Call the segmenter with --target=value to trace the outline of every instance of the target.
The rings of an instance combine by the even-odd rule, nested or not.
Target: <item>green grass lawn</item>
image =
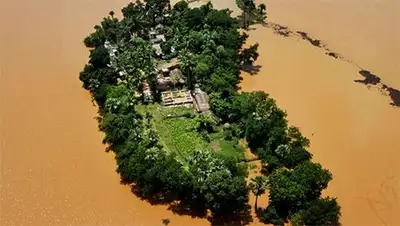
[[[240,146],[238,144],[237,146],[235,141],[231,141],[223,140],[223,139],[218,141],[219,143],[220,149],[217,153],[223,156],[228,156],[233,157],[239,159],[243,157],[244,157],[244,149]]]
[[[153,117],[153,127],[159,134],[161,143],[165,148],[173,152],[177,153],[178,157],[183,160],[185,155],[196,149],[215,151],[218,154],[225,156],[231,156],[237,158],[242,157],[244,152],[242,148],[237,146],[235,141],[228,141],[223,139],[222,127],[218,127],[216,133],[210,135],[210,142],[207,142],[196,130],[196,114],[192,108],[182,107],[165,108],[157,104],[151,105],[137,105],[137,111],[144,115],[147,110]]]

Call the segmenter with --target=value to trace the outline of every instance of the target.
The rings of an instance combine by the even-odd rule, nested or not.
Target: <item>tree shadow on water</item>
[[[208,219],[210,221],[211,225],[219,226],[224,225],[233,225],[237,226],[248,225],[253,222],[253,219],[251,215],[251,208],[249,204],[246,209],[246,210],[240,213],[236,213],[235,215],[215,216],[209,216]]]
[[[188,215],[192,217],[193,218],[203,218],[207,217],[207,210],[203,207],[205,206],[196,206],[185,203],[181,201],[176,201],[169,204],[168,210],[170,210],[174,213],[180,215]]]
[[[163,192],[156,193],[149,196],[144,196],[142,192],[140,191],[139,187],[134,184],[131,184],[131,191],[134,195],[138,197],[142,200],[144,200],[148,202],[152,205],[166,205],[176,201],[176,197],[174,195],[166,193],[161,193]]]
[[[180,201],[178,197],[174,194],[166,193],[161,192],[153,194],[149,196],[144,196],[139,187],[134,184],[131,184],[131,192],[142,200],[146,201],[152,205],[166,205],[170,211],[172,211],[174,214],[190,216],[193,218],[207,218],[207,209],[203,206],[196,206],[193,204],[187,203]]]
[[[260,72],[262,66],[260,65],[241,65],[241,70],[246,72],[250,74],[251,75],[255,75]]]
[[[213,225],[247,225],[254,221],[250,213],[251,207],[250,205],[247,205],[245,211],[228,215],[220,216],[215,216],[211,215],[209,210],[203,205],[197,205],[193,202],[189,200],[187,201],[180,201],[177,197],[172,194],[160,193],[153,194],[150,196],[144,196],[140,190],[139,187],[133,184],[130,184],[132,193],[141,199],[146,201],[153,205],[167,205],[169,210],[178,215],[183,215],[190,216],[193,218],[205,218]]]

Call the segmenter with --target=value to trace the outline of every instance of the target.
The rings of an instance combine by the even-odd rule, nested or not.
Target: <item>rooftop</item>
[[[195,101],[195,106],[197,111],[200,112],[208,112],[210,108],[209,104],[208,103],[208,97],[206,93],[201,90],[201,89],[197,87],[194,91],[193,94]]]
[[[160,62],[157,66],[157,71],[159,72],[163,70],[172,70],[179,67],[179,60],[178,58],[174,58],[169,61],[167,62]]]

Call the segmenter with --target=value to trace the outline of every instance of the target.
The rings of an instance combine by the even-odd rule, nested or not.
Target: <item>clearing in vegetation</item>
[[[137,105],[137,111],[143,115],[151,115],[151,125],[157,132],[160,138],[160,143],[168,150],[176,153],[179,158],[179,160],[184,161],[185,157],[194,150],[204,150],[216,152],[218,155],[229,156],[238,159],[242,159],[244,156],[244,148],[239,143],[237,139],[225,140],[223,133],[223,126],[217,125],[212,133],[202,133],[198,131],[198,126],[200,114],[196,113],[193,108],[180,106],[176,107],[163,107],[158,104],[151,104],[147,105]]]

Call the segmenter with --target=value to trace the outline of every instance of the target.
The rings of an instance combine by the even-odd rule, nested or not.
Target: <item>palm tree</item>
[[[112,18],[114,18],[115,12],[114,11],[110,11],[109,14],[111,17]]]
[[[179,57],[179,59],[182,70],[183,73],[186,78],[186,84],[189,90],[193,90],[196,82],[195,72],[194,72],[193,68],[195,68],[195,64],[196,64],[195,60],[193,56],[190,52],[183,52]]]
[[[250,188],[253,193],[256,197],[255,204],[255,206],[256,212],[258,208],[257,207],[258,197],[263,194],[265,193],[266,181],[266,177],[262,176],[256,176],[256,177],[251,179],[251,183],[249,185]]]
[[[258,6],[258,7],[261,13],[263,13],[266,9],[266,5],[263,3]]]

